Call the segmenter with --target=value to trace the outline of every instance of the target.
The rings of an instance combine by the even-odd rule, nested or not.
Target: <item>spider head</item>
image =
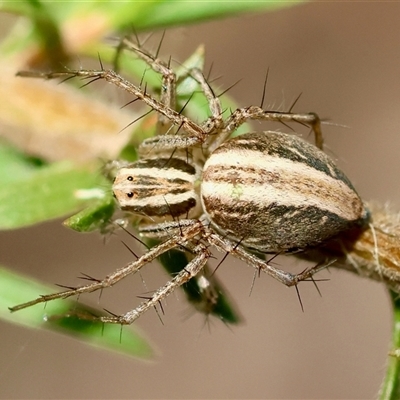
[[[157,159],[144,159],[119,169],[113,184],[113,189],[114,195],[123,210],[151,217],[174,217],[187,216],[197,209],[200,205],[196,187],[196,183],[198,179],[198,174],[197,169],[182,159],[176,158],[159,158]]]

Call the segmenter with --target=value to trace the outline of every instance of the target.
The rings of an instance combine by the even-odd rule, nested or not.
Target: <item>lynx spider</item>
[[[246,244],[246,237],[237,238],[219,231],[214,227],[212,219],[206,215],[200,205],[198,190],[200,177],[204,164],[213,152],[226,142],[233,132],[247,120],[259,120],[285,122],[296,122],[313,128],[318,148],[322,148],[322,137],[319,118],[315,113],[299,114],[290,112],[264,111],[261,107],[252,106],[235,110],[224,120],[220,101],[205,78],[201,70],[194,68],[187,71],[187,75],[197,81],[208,102],[211,116],[199,125],[175,110],[176,76],[170,66],[137,47],[127,39],[123,39],[123,47],[133,52],[147,63],[149,67],[162,76],[162,89],[159,101],[146,92],[146,88],[134,85],[112,70],[87,70],[83,69],[60,72],[41,73],[21,72],[21,76],[41,77],[47,79],[62,77],[79,77],[92,80],[104,80],[126,91],[141,100],[159,115],[158,122],[160,135],[144,141],[139,148],[140,158],[138,162],[147,163],[153,167],[153,180],[158,181],[166,178],[160,172],[165,166],[174,162],[182,164],[184,168],[190,169],[196,206],[192,203],[183,207],[174,193],[162,194],[164,204],[148,198],[147,209],[152,207],[158,209],[146,213],[148,217],[139,229],[142,236],[162,240],[159,244],[149,250],[136,260],[108,275],[103,280],[94,280],[87,284],[56,293],[42,296],[29,302],[13,307],[12,312],[39,303],[96,291],[112,286],[128,275],[135,273],[162,254],[172,249],[182,250],[191,253],[191,260],[186,267],[136,308],[121,315],[102,316],[97,318],[106,323],[131,324],[147,310],[155,306],[178,287],[187,282],[201,271],[211,256],[210,247],[231,255],[243,261],[257,270],[265,272],[287,286],[296,286],[300,281],[309,280],[321,267],[317,266],[297,274],[291,274],[272,265],[253,254],[249,249],[267,253],[290,252],[288,248],[275,248],[270,251]],[[122,163],[114,184],[114,193],[122,208],[130,211],[130,200],[137,195],[128,187],[132,180],[131,169],[136,166]],[[179,185],[186,184],[187,174],[181,176]]]

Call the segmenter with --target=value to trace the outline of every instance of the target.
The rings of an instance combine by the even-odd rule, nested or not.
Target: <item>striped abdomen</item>
[[[314,146],[295,136],[274,132],[250,133],[228,140],[215,150],[204,165],[201,189],[201,197],[204,211],[216,229],[222,234],[239,241],[245,246],[264,252],[292,251],[316,245],[333,236],[358,224],[364,224],[368,219],[368,213],[351,183],[328,156]]]
[[[160,158],[158,159],[146,159],[138,161],[120,169],[114,181],[113,188],[114,194],[123,210],[129,211],[134,213],[151,217],[176,217],[183,216],[187,217],[190,213],[200,206],[199,198],[194,189],[196,182],[199,178],[199,174],[196,168],[180,158]]]

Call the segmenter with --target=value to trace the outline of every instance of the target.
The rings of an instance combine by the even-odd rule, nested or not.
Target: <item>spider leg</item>
[[[106,276],[104,279],[56,293],[41,296],[33,300],[10,308],[11,312],[17,311],[39,303],[42,303],[57,299],[64,299],[75,295],[79,295],[83,293],[90,293],[95,291],[113,286],[122,279],[129,275],[137,272],[144,266],[149,263],[162,254],[174,248],[198,235],[203,228],[201,222],[194,220],[191,225],[182,229],[182,235],[174,235],[169,239],[152,248],[134,262],[130,262],[125,266]]]
[[[188,135],[168,134],[158,136],[145,140],[140,146],[140,153],[144,154],[149,151],[160,149],[164,150],[169,149],[186,149],[200,144],[204,144],[204,149],[209,153],[208,149],[210,144],[219,136],[216,134],[223,130],[224,126],[222,115],[222,108],[220,100],[216,95],[204,76],[201,70],[197,68],[188,70],[188,74],[198,82],[208,102],[211,115],[208,119],[199,126],[193,124],[192,129],[188,131],[187,126],[191,121],[187,121],[183,122],[179,125],[177,134],[181,128]]]
[[[190,75],[199,83],[204,94],[209,104],[209,108],[212,115],[210,119],[215,128],[219,128],[223,124],[222,117],[222,107],[221,103],[219,99],[215,94],[212,88],[209,84],[204,76],[203,72],[199,68],[194,68],[190,71]],[[203,126],[209,125],[210,123],[206,121]]]
[[[295,286],[301,281],[308,280],[317,272],[325,268],[325,265],[318,265],[315,267],[305,270],[298,274],[293,274],[270,265],[264,260],[263,260],[249,252],[243,247],[234,242],[223,237],[216,233],[210,232],[209,231],[207,239],[208,242],[216,247],[220,252],[228,252],[233,256],[245,262],[259,271],[263,271],[288,287]]]
[[[175,110],[176,106],[176,74],[170,67],[170,65],[157,58],[157,57],[142,49],[139,45],[135,45],[129,38],[125,38],[121,41],[124,47],[133,52],[149,66],[152,70],[161,75],[162,79],[160,96],[159,101],[166,107]],[[165,133],[170,126],[170,120],[165,116],[159,113],[159,128],[158,133],[161,134]]]
[[[113,323],[125,325],[131,324],[150,308],[155,306],[166,297],[171,294],[174,290],[187,282],[194,277],[203,269],[211,255],[204,244],[199,243],[198,245],[193,248],[193,252],[197,254],[187,265],[184,269],[179,272],[176,276],[159,289],[147,300],[143,302],[136,308],[120,316],[116,316],[100,317],[99,320],[105,323]]]
[[[176,103],[176,86],[177,78],[175,73],[170,67],[169,62],[168,64],[140,48],[139,46],[135,46],[128,38],[124,38],[122,42],[126,48],[132,51],[140,58],[154,71],[162,75],[162,82],[160,98],[160,102],[164,104],[167,108],[175,109]],[[218,126],[222,125],[222,107],[219,99],[216,95],[204,76],[200,68],[188,68],[185,74],[180,77],[181,80],[190,76],[198,82],[209,104],[209,108],[212,116],[210,119],[215,120],[214,125]]]
[[[322,150],[323,148],[323,140],[321,128],[321,121],[317,114],[313,113],[297,113],[273,111],[267,111],[257,106],[252,106],[244,108],[239,108],[233,112],[226,121],[224,130],[213,144],[211,152],[223,142],[244,123],[248,120],[254,120],[275,121],[283,123],[294,122],[311,127],[314,133],[316,146]]]
[[[194,145],[204,143],[206,134],[201,127],[188,118],[157,100],[144,89],[133,84],[112,70],[90,70],[81,69],[77,70],[69,70],[62,72],[49,72],[49,73],[30,71],[19,71],[16,76],[26,77],[48,79],[75,77],[80,77],[84,79],[104,80],[116,86],[137,97],[152,109],[166,117],[174,125],[186,132],[187,137],[175,143],[169,143],[168,140],[162,139],[166,136],[175,137],[174,135],[160,135],[161,140],[165,140],[163,144],[159,146],[153,146],[157,142],[157,138],[144,141],[142,144],[153,147],[161,147],[165,149],[186,148]]]

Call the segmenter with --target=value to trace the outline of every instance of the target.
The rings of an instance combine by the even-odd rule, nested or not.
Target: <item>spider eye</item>
[[[128,176],[127,179],[129,181],[133,181],[133,177],[132,176]]]
[[[130,192],[126,193],[126,194],[128,198],[132,198],[134,195],[134,193],[133,192]]]

